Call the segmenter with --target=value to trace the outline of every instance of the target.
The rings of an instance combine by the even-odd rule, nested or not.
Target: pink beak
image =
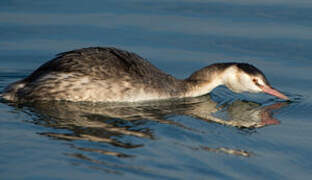
[[[264,91],[263,92],[277,97],[281,99],[288,100],[289,100],[289,98],[280,92],[275,89],[271,88],[273,87],[267,86],[263,86],[260,88]]]

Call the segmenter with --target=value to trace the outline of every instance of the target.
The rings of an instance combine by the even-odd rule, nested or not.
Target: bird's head
[[[245,63],[232,63],[229,67],[224,70],[223,81],[226,87],[227,86],[231,91],[239,93],[243,92],[258,93],[263,92],[277,97],[282,99],[289,100],[289,98],[277,90],[273,88],[272,87],[263,73],[258,69],[252,65]]]

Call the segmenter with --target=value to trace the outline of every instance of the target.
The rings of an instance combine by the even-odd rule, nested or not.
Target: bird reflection
[[[137,103],[84,103],[62,102],[38,102],[26,105],[39,117],[35,123],[48,127],[56,129],[66,129],[65,133],[56,131],[39,133],[43,135],[57,139],[70,141],[81,140],[108,144],[125,149],[138,148],[144,146],[144,144],[137,144],[124,137],[131,137],[148,139],[152,140],[156,138],[153,132],[156,130],[146,124],[150,122],[155,122],[163,124],[168,124],[189,131],[196,131],[196,129],[191,128],[179,122],[171,121],[168,117],[175,115],[179,115],[190,116],[203,121],[241,128],[258,128],[269,125],[274,125],[279,124],[278,120],[272,117],[272,112],[288,104],[286,103],[278,103],[265,106],[252,102],[237,100],[231,103],[220,105],[216,102],[212,100],[210,96],[202,96],[202,97]],[[203,150],[213,152],[220,152],[240,156],[249,157],[250,153],[244,150],[236,149],[231,149],[224,147],[212,148],[206,147],[190,147],[195,150]],[[73,144],[72,147],[81,151],[92,152],[119,157],[132,157],[132,155],[126,153],[114,152],[107,150],[93,148],[79,147]]]

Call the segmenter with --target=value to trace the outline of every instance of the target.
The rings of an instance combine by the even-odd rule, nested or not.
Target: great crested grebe
[[[110,102],[129,102],[175,98],[194,97],[203,95],[208,93],[216,87],[220,85],[224,85],[236,93],[245,92],[257,93],[264,92],[282,99],[288,100],[289,98],[271,87],[263,73],[258,69],[250,64],[242,63],[218,63],[207,66],[195,72],[190,76],[184,80],[180,80],[170,75],[163,72],[147,61],[136,54],[114,48],[91,47],[62,53],[55,58],[49,61],[41,66],[27,77],[10,85],[4,89],[2,96],[5,100],[26,102],[37,101],[62,100],[69,101]]]

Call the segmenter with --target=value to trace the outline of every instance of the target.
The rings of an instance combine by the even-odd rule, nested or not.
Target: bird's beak
[[[288,100],[289,100],[289,98],[280,92],[273,88],[269,86],[263,86],[260,88],[264,91],[263,92],[277,97],[281,99]]]

